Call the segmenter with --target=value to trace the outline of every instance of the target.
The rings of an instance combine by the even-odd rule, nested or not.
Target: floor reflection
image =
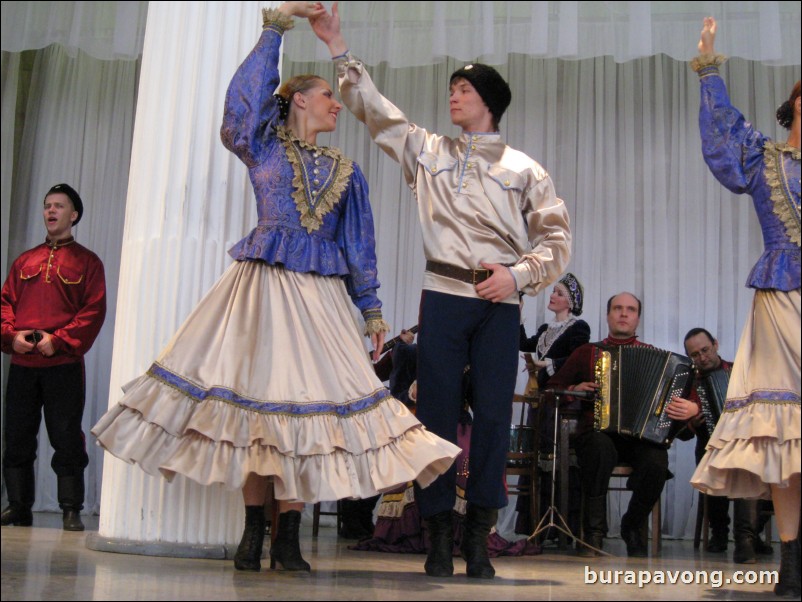
[[[772,585],[723,583],[720,587],[696,583],[640,586],[624,583],[624,572],[720,571],[726,580],[737,570],[776,570],[778,559],[753,565],[733,565],[728,554],[705,554],[693,550],[691,541],[666,541],[660,558],[628,560],[621,541],[609,540],[609,549],[617,557],[583,560],[567,551],[549,550],[541,556],[493,559],[498,576],[492,581],[469,580],[464,574],[464,561],[455,557],[455,577],[448,579],[427,578],[422,569],[424,556],[349,551],[347,541],[339,541],[333,528],[324,528],[315,542],[308,524],[302,527],[302,552],[313,567],[312,574],[269,571],[269,560],[264,560],[262,573],[235,572],[231,560],[199,560],[143,556],[93,551],[85,547],[86,534],[97,529],[97,519],[87,518],[87,533],[62,532],[59,515],[36,514],[34,528],[2,527],[2,600],[195,600],[199,599],[280,600],[487,600],[610,600],[636,598],[640,600],[678,600],[707,599],[718,600],[775,599]],[[591,570],[620,572],[620,584],[585,583],[588,565]]]

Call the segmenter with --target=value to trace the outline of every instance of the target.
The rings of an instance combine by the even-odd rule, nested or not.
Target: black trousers
[[[627,463],[634,469],[628,480],[627,488],[633,491],[630,508],[636,503],[642,508],[652,508],[659,498],[669,474],[667,449],[638,439],[614,434],[593,431],[578,436],[575,442],[577,460],[580,467],[583,492],[589,497],[598,497],[606,494],[613,470],[618,463]]]
[[[59,477],[80,476],[89,462],[81,424],[85,401],[84,363],[79,362],[44,368],[29,368],[11,364],[9,374],[6,398],[6,415],[4,427],[6,446],[3,462],[4,468],[32,468],[37,456],[37,439],[43,411],[49,440],[55,451],[50,465]]]

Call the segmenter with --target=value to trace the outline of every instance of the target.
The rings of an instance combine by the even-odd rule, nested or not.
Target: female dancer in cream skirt
[[[776,112],[779,124],[791,131],[786,143],[775,142],[755,130],[731,104],[718,67],[725,60],[714,52],[716,20],[706,17],[699,44],[700,56],[691,63],[701,78],[700,125],[704,158],[716,178],[732,192],[750,194],[762,228],[765,250],[749,276],[748,285],[756,290],[751,312],[744,329],[733,366],[724,411],[709,442],[706,453],[690,481],[695,487],[709,494],[734,498],[771,498],[774,504],[782,551],[779,579],[774,592],[781,596],[800,597],[800,552],[798,535],[800,520],[800,261],[800,82],[796,83],[788,101]]]

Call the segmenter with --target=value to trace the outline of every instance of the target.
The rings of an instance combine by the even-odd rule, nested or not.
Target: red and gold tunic
[[[2,352],[12,354],[12,364],[28,367],[47,367],[81,361],[85,353],[90,349],[102,326],[106,312],[106,294],[104,268],[98,256],[70,238],[64,241],[46,242],[21,254],[12,264],[9,275],[3,286],[1,298],[2,334]],[[17,354],[12,351],[13,340],[18,332],[32,329],[44,331],[53,335],[54,356],[46,357],[39,353]]]

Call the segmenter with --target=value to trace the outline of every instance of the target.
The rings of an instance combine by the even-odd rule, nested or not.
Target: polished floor
[[[588,560],[551,548],[540,556],[493,559],[497,574],[495,580],[479,581],[465,577],[463,560],[455,558],[456,575],[449,579],[428,578],[422,571],[423,556],[360,552],[348,549],[349,541],[338,540],[334,527],[321,527],[319,538],[313,540],[309,526],[302,527],[302,552],[314,568],[311,574],[287,573],[264,568],[260,574],[234,571],[232,561],[179,559],[92,551],[85,546],[86,535],[97,528],[97,519],[85,518],[89,531],[78,533],[61,531],[59,514],[36,513],[33,528],[2,527],[2,586],[0,597],[5,600],[475,600],[756,600],[777,600],[771,583],[760,583],[760,572],[776,571],[780,546],[775,542],[775,557],[753,565],[733,565],[729,555],[694,552],[691,541],[665,541],[660,559],[627,559],[622,541],[609,539],[608,550],[620,556]]]

